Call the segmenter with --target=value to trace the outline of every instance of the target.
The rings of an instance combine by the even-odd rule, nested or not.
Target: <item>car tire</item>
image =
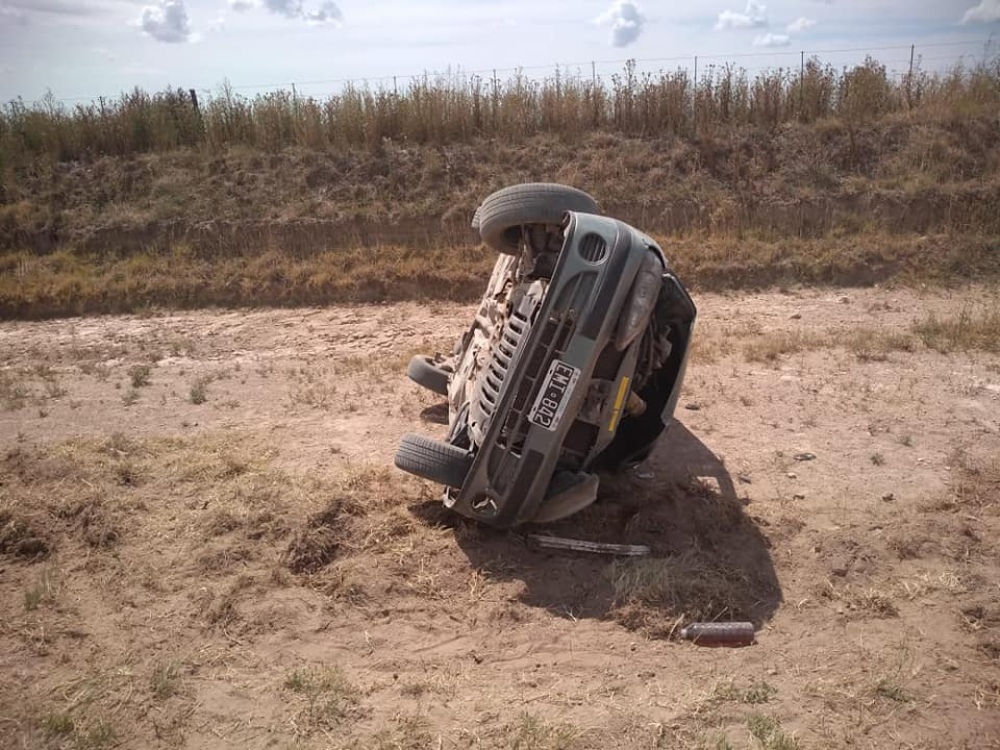
[[[413,474],[449,487],[461,488],[472,466],[474,456],[465,450],[456,446],[415,434],[405,434],[402,438],[395,457],[396,467],[408,473]]]
[[[595,200],[585,192],[568,186],[551,183],[527,183],[507,187],[495,192],[484,200],[477,211],[479,233],[486,245],[501,253],[517,253],[520,235],[519,227],[524,224],[559,224],[567,211],[598,213],[599,209]]]
[[[425,355],[417,355],[410,360],[407,371],[407,375],[412,381],[436,394],[447,396],[451,372],[450,370],[435,362],[433,358]]]

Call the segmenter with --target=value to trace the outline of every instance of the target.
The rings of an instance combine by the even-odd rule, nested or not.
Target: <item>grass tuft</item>
[[[20,379],[13,372],[0,370],[0,410],[7,411],[16,411],[24,408],[31,394],[27,384]]]
[[[719,564],[697,551],[692,550],[671,557],[626,559],[613,562],[605,571],[613,589],[616,607],[627,607],[635,605],[653,607],[677,618],[677,625],[682,621],[713,620],[724,617],[745,615],[747,605],[741,594],[742,575]]]
[[[177,694],[179,690],[180,672],[178,664],[172,662],[170,663],[157,665],[152,672],[150,679],[150,689],[154,699],[161,701],[165,700]]]
[[[45,716],[42,721],[42,725],[47,733],[55,735],[71,735],[74,731],[75,727],[75,723],[72,717],[67,713],[53,713]]]
[[[874,691],[877,696],[896,702],[903,703],[912,702],[913,698],[895,678],[884,676],[877,680],[874,687]]]
[[[150,379],[151,369],[149,365],[143,364],[138,364],[130,367],[128,373],[133,388],[138,388],[150,385]]]
[[[991,306],[965,306],[956,314],[949,316],[939,316],[932,313],[912,325],[912,330],[927,347],[944,354],[959,351],[981,350],[1000,353],[1000,306],[995,303]]]
[[[508,746],[514,750],[565,750],[573,746],[578,736],[578,732],[570,727],[563,725],[551,724],[544,719],[534,714],[524,712],[514,721],[509,724],[506,729]]]
[[[794,736],[786,734],[780,725],[779,721],[774,717],[758,713],[751,713],[746,720],[747,726],[751,736],[759,742],[763,750],[798,750],[799,746],[798,740]]]
[[[304,725],[309,728],[322,728],[334,726],[348,717],[358,702],[360,693],[356,687],[349,682],[341,669],[334,666],[328,667],[313,667],[293,670],[285,678],[283,685],[289,691],[305,699],[306,704],[299,715]]]
[[[191,386],[189,390],[189,399],[191,403],[197,405],[204,404],[208,399],[208,391],[207,387],[209,380],[205,378],[198,378]]]
[[[39,575],[34,583],[25,589],[24,594],[24,607],[26,611],[33,611],[39,608],[41,604],[55,601],[58,588],[55,579],[54,573],[48,568],[44,568]]]

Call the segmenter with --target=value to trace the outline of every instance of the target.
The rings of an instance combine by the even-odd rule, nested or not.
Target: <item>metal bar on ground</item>
[[[650,554],[650,547],[643,545],[613,544],[570,539],[548,535],[530,534],[529,539],[541,547],[549,549],[564,550],[626,556],[645,556]]]

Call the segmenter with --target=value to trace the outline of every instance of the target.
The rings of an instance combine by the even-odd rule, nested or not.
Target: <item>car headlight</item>
[[[623,314],[620,320],[615,340],[616,348],[620,351],[624,350],[644,331],[657,300],[662,283],[663,265],[653,252],[647,252],[633,283],[632,289]]]

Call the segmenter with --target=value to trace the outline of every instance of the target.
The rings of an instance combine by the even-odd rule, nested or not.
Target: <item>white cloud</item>
[[[817,20],[804,17],[800,17],[787,25],[786,31],[790,33],[799,33],[813,27],[817,24]]]
[[[965,24],[972,23],[992,23],[1000,21],[1000,0],[980,0],[979,4],[967,10],[959,23]]]
[[[756,37],[752,44],[757,47],[772,48],[787,47],[790,43],[790,38],[788,35],[768,33],[764,35]]]
[[[194,36],[183,0],[159,0],[158,5],[145,7],[138,23],[142,30],[149,36],[158,41],[168,43],[179,43],[192,41]]]
[[[729,10],[725,10],[719,14],[718,21],[715,26],[716,30],[734,29],[767,28],[768,22],[765,5],[755,0],[748,0],[745,11],[741,13]]]
[[[302,0],[263,0],[263,6],[272,13],[283,16],[290,19],[303,16]]]
[[[629,0],[615,0],[609,9],[598,17],[595,22],[602,25],[611,24],[611,44],[616,47],[624,47],[636,41],[642,33],[647,20],[638,4]]]
[[[243,13],[259,8],[288,19],[302,19],[311,24],[335,23],[339,25],[343,20],[343,15],[334,0],[321,0],[315,10],[307,10],[304,6],[303,0],[228,0],[230,9],[239,13]]]
[[[23,10],[15,7],[11,7],[4,3],[0,5],[0,19],[4,20],[8,19],[12,22],[23,26],[27,21],[27,17]]]
[[[35,14],[40,14],[56,16],[69,16],[74,17],[96,15],[107,9],[104,3],[89,2],[85,4],[72,0],[2,0],[0,4],[0,16],[18,13],[23,14],[29,12]]]
[[[324,0],[320,4],[318,11],[306,13],[305,17],[309,22],[314,24],[331,23],[339,23],[343,21],[343,16],[338,6],[331,0]]]

